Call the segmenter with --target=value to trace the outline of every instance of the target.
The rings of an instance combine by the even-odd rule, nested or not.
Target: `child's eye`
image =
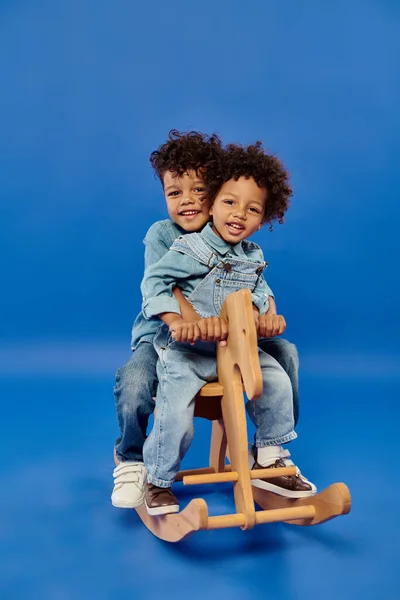
[[[257,214],[260,214],[260,210],[254,207],[250,207],[250,209],[249,210]]]
[[[172,191],[168,193],[169,198],[171,196],[175,196],[179,195],[180,192],[178,191]]]
[[[223,202],[229,205],[232,205],[234,201],[230,199],[226,199],[224,200],[223,201]]]
[[[205,188],[203,187],[197,187],[193,190],[197,193],[201,193],[205,192]]]

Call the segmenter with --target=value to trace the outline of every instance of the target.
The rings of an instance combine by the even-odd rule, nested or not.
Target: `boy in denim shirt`
[[[141,312],[134,323],[132,334],[132,355],[128,362],[117,371],[114,391],[120,434],[115,446],[115,451],[120,464],[114,471],[113,505],[122,508],[135,508],[143,502],[145,471],[143,464],[143,445],[145,441],[148,420],[154,409],[154,399],[158,385],[156,367],[158,357],[153,345],[153,338],[160,324],[158,317],[146,319]],[[203,199],[205,191],[203,176],[206,169],[214,166],[214,173],[221,154],[221,143],[217,136],[208,136],[195,132],[183,134],[171,130],[167,142],[151,155],[150,161],[163,186],[170,220],[160,221],[151,226],[145,237],[145,269],[159,261],[167,252],[175,240],[182,234],[200,231],[209,220],[209,202]],[[272,322],[266,324],[262,333],[272,339],[259,340],[260,346],[278,361],[289,375],[292,383],[295,414],[297,421],[298,403],[298,361],[296,347],[283,339],[275,339],[270,337],[279,333]],[[182,295],[175,290],[179,303],[174,308],[189,316],[189,306]],[[271,315],[276,312],[272,292],[268,289]]]
[[[291,193],[287,173],[277,158],[265,154],[260,143],[245,149],[234,145],[228,147],[216,169],[212,164],[204,174],[207,185],[207,196],[211,201],[212,223],[208,223],[201,232],[179,237],[163,257],[145,271],[142,287],[143,301],[142,310],[146,318],[158,317],[163,321],[153,341],[159,357],[157,372],[159,384],[157,392],[157,417],[152,430],[144,445],[143,455],[147,473],[145,501],[149,515],[160,515],[179,511],[179,503],[170,489],[193,437],[194,398],[204,384],[217,378],[216,349],[211,340],[223,339],[226,325],[218,318],[223,302],[230,293],[245,288],[250,289],[254,305],[259,310],[258,332],[264,331],[271,318],[267,315],[270,291],[262,275],[265,265],[261,248],[246,240],[266,223],[277,219],[282,223]],[[248,412],[256,428],[255,445],[248,456],[251,469],[273,468],[293,465],[282,445],[295,439],[292,388],[288,375],[272,356],[258,349],[263,379],[263,391],[259,400],[247,403]],[[314,494],[317,488],[297,471],[297,475],[280,477],[272,482],[261,478],[251,481],[254,485],[287,497],[298,498]],[[196,322],[188,322],[182,317],[172,290],[176,284],[201,318]],[[278,334],[285,330],[284,318],[273,317]]]

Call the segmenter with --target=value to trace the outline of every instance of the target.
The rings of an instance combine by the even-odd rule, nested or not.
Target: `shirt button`
[[[218,278],[217,280],[216,278],[216,282],[218,285],[221,281],[222,280]]]

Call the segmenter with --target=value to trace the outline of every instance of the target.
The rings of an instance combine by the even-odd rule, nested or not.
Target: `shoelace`
[[[295,466],[292,460],[290,460],[290,456],[291,456],[290,452],[286,449],[284,449],[282,448],[279,454],[279,456],[284,462],[287,467],[291,466]]]
[[[295,466],[292,460],[289,459],[291,455],[289,451],[285,449],[282,449],[280,453],[280,457],[284,460],[285,466]],[[303,481],[307,481],[308,482],[307,478],[303,476],[299,468],[297,467],[296,466],[297,471],[297,475],[299,478],[300,476]]]
[[[290,454],[289,450],[281,448],[280,452],[279,453],[279,459],[277,460],[282,460],[284,464],[286,467],[295,466],[293,462],[290,458],[291,454]],[[308,479],[301,473],[300,469],[296,466],[297,471],[296,475],[290,477],[299,477],[305,482],[310,483]],[[252,449],[253,454],[254,456],[254,449],[252,445],[250,445]]]

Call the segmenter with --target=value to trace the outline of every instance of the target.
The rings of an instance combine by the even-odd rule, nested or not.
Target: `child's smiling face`
[[[217,195],[213,204],[210,210],[213,220],[213,230],[218,236],[230,244],[234,245],[254,234],[262,225],[264,221],[265,210],[267,198],[267,190],[258,186],[253,178],[240,177],[237,181],[232,179],[224,183]]]
[[[205,192],[205,186],[200,176],[194,170],[190,170],[180,176],[170,171],[166,171],[163,177],[164,194],[166,199],[168,212],[171,219],[178,225],[188,232],[193,232],[200,231],[210,219],[209,213],[210,205],[208,201],[203,199]]]

